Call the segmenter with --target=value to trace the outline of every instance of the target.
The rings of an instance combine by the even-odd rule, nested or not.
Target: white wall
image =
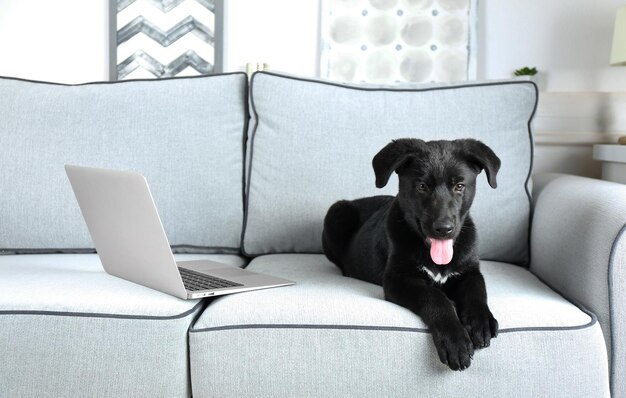
[[[509,78],[514,69],[525,65],[536,66],[547,74],[548,91],[626,91],[626,68],[608,67],[614,15],[618,7],[624,4],[623,0],[479,0],[478,78]],[[108,0],[0,0],[0,74],[65,82],[76,82],[108,79],[109,50]],[[228,70],[243,70],[247,61],[268,62],[272,69],[313,77],[319,73],[319,36],[320,0],[228,0],[229,18],[227,25],[228,44],[227,63]]]
[[[75,83],[108,79],[108,50],[109,46],[108,11],[108,2],[104,0],[0,0],[0,75],[67,83]]]
[[[525,66],[535,66],[544,73],[545,90],[550,91],[626,91],[626,68],[608,67],[615,12],[623,4],[624,0],[479,0],[478,53],[478,79],[510,78],[515,69]],[[319,0],[230,0],[230,11],[228,69],[233,70],[243,70],[245,63],[251,61],[268,62],[272,69],[313,77],[319,73]]]
[[[609,62],[615,15],[618,8],[626,4],[623,0],[482,0],[479,9],[479,20],[478,78],[508,77],[516,69],[523,66],[535,66],[546,74],[546,90],[551,91],[626,91],[626,68],[609,67]]]
[[[626,92],[626,67],[608,67],[615,11],[623,4],[623,0],[479,0],[478,50],[478,77],[482,79],[509,78],[514,69],[524,66],[536,66],[542,72],[546,84],[536,119],[537,135],[536,170],[573,172],[598,177],[600,165],[591,159],[591,147],[593,143],[612,142],[617,135],[626,133],[626,122],[620,122],[615,116],[626,112],[626,101],[611,102],[613,97],[602,97],[603,92]],[[0,0],[0,75],[68,83],[109,80],[109,0]],[[306,76],[319,75],[319,40],[320,0],[228,0],[226,68],[230,71],[244,70],[246,62],[266,62],[271,69]],[[569,98],[563,92],[576,92],[576,107],[570,107]],[[612,111],[608,113],[596,104],[606,100]],[[585,117],[584,122],[577,124],[581,110]]]
[[[228,15],[227,30],[228,44],[226,62],[227,69],[232,71],[245,69],[246,62],[261,62],[268,63],[271,69],[306,76],[315,76],[319,74],[319,26],[320,4],[319,0],[230,0],[228,4]]]

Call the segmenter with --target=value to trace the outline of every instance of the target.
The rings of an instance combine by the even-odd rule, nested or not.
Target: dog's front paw
[[[470,366],[474,351],[473,345],[466,330],[457,321],[457,325],[451,325],[437,330],[433,330],[433,335],[434,343],[438,353],[441,362],[449,366],[453,370],[464,370]]]
[[[488,347],[492,338],[496,338],[498,333],[498,323],[486,305],[485,307],[471,308],[460,314],[460,319],[467,331],[473,343],[474,348],[481,348]]]

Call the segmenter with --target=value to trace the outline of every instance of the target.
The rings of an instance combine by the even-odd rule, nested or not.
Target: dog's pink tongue
[[[430,251],[431,258],[435,264],[444,265],[450,263],[452,259],[453,255],[453,240],[451,239],[444,240],[434,239],[431,238],[430,241],[431,246]]]

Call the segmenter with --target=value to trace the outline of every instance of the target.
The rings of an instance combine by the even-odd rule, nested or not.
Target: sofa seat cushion
[[[295,280],[296,285],[223,297],[212,302],[194,325],[190,335],[190,352],[193,396],[208,396],[210,391],[221,391],[224,395],[273,396],[308,395],[319,396],[456,396],[462,391],[464,396],[509,396],[521,392],[529,396],[604,396],[608,394],[608,378],[606,350],[600,328],[595,316],[578,308],[550,289],[527,270],[510,264],[486,261],[481,263],[487,286],[490,306],[500,325],[500,333],[489,348],[477,351],[469,369],[461,373],[453,372],[440,363],[429,332],[421,319],[406,309],[384,300],[382,287],[342,276],[340,271],[322,255],[285,254],[258,257],[251,261],[248,269]],[[221,362],[215,367],[215,358],[237,358]],[[245,373],[246,383],[238,381]]]
[[[44,393],[48,396],[64,397],[89,396],[189,396],[188,374],[187,334],[189,326],[201,309],[203,302],[196,300],[183,300],[109,275],[104,272],[96,254],[49,254],[45,255],[12,255],[0,256],[0,358],[0,396],[38,396]],[[179,260],[207,258],[241,266],[245,260],[234,255],[198,255],[187,254],[175,256]]]
[[[12,255],[0,256],[0,315],[7,311],[24,311],[91,314],[102,314],[126,316],[159,317],[168,317],[177,316],[191,310],[198,302],[197,300],[182,300],[169,295],[107,274],[103,269],[97,254],[43,254],[39,255]],[[237,255],[176,254],[175,258],[180,261],[202,259],[211,259],[240,267],[246,261]]]

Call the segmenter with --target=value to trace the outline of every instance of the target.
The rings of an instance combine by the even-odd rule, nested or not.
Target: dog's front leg
[[[498,329],[498,322],[493,316],[488,306],[486,289],[484,279],[476,265],[456,278],[451,278],[443,287],[448,297],[454,301],[456,306],[459,318],[467,330],[471,338],[475,348],[489,347],[491,338],[497,337]]]
[[[415,266],[407,268],[389,265],[385,274],[383,283],[386,299],[410,310],[422,318],[432,333],[434,343],[441,361],[453,370],[461,370],[469,368],[474,351],[472,343],[466,330],[459,320],[451,302],[441,290],[433,286],[429,286],[419,273],[415,272],[406,273],[398,272],[397,269],[415,269]]]

